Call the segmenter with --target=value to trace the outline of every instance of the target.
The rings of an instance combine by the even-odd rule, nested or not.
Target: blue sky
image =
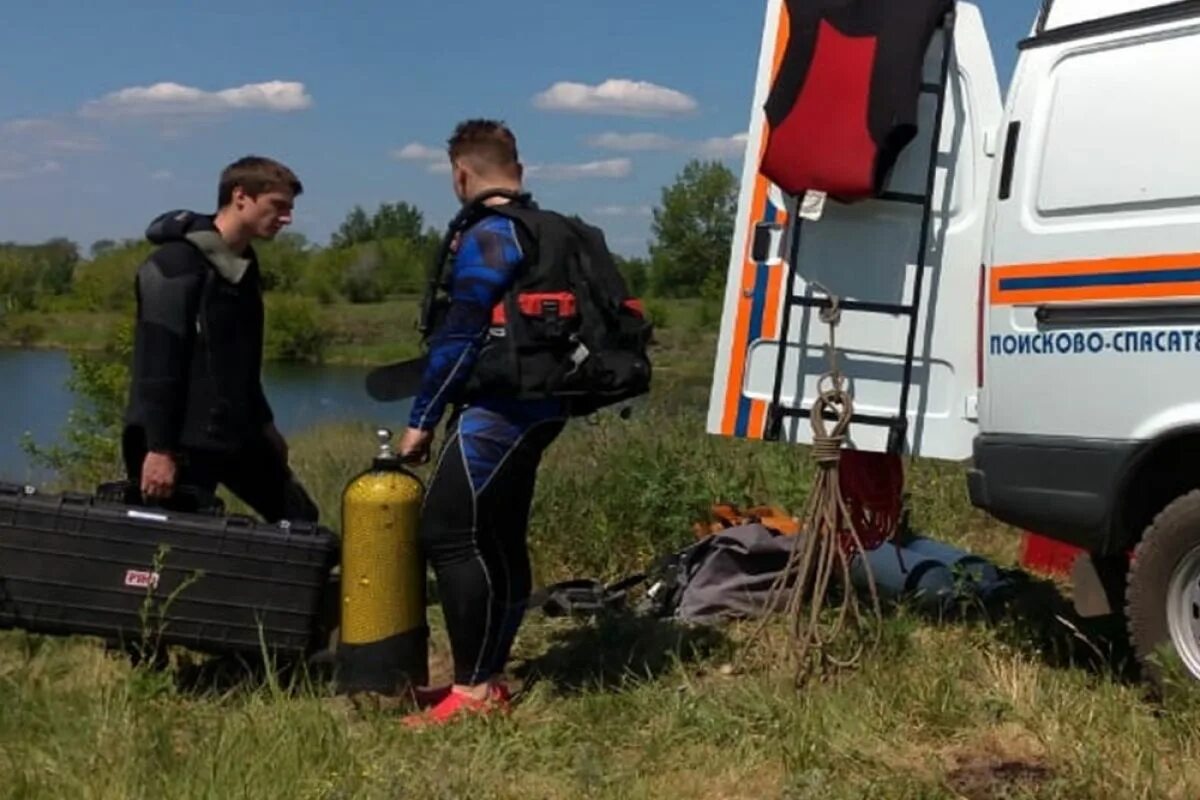
[[[537,199],[546,205],[581,214],[606,228],[613,248],[628,254],[645,253],[650,208],[690,156],[720,157],[740,171],[740,151],[732,138],[747,128],[765,3],[608,0],[600,3],[518,0],[503,5],[467,0],[437,5],[378,0],[356,2],[352,13],[315,0],[278,4],[209,0],[202,4],[143,0],[43,0],[0,10],[0,240],[32,242],[63,234],[87,247],[98,238],[140,237],[149,219],[164,210],[183,207],[212,210],[220,166],[250,151],[276,157],[294,167],[305,184],[294,229],[323,244],[353,205],[405,200],[422,208],[429,223],[441,226],[456,209],[446,174],[437,171],[444,139],[457,121],[468,116],[502,117],[514,127]],[[1029,31],[1039,0],[978,0],[991,35],[1002,85],[1008,85],[1018,40]]]

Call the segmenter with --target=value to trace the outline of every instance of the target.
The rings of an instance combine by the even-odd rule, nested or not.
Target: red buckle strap
[[[517,304],[520,313],[529,317],[540,318],[559,317],[557,318],[574,317],[577,313],[577,304],[575,296],[568,292],[531,292],[518,295]],[[503,303],[499,303],[492,309],[492,326],[503,326],[508,321]]]
[[[522,314],[533,317],[573,317],[576,313],[576,297],[570,292],[558,292],[556,293],[524,293],[518,296],[518,306]]]

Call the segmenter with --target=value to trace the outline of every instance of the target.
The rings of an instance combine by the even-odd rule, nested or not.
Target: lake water
[[[48,445],[60,441],[69,413],[77,401],[66,385],[71,373],[66,352],[47,350],[17,350],[0,348],[0,387],[4,387],[3,413],[0,417],[0,481],[39,483],[49,476],[34,468],[20,446],[22,437],[27,430],[38,444]],[[398,436],[406,421],[407,403],[378,403],[365,393],[364,381],[368,368],[363,367],[268,364],[264,370],[264,387],[277,419],[276,423],[285,436],[290,437],[318,423],[346,420],[360,421],[391,428]]]

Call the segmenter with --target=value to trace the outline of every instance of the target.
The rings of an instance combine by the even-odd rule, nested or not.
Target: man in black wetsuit
[[[273,238],[291,221],[292,208],[303,187],[291,169],[271,159],[250,156],[232,163],[221,173],[216,214],[172,211],[153,219],[145,236],[158,247],[138,269],[136,280],[137,311],[130,393],[122,445],[127,474],[146,500],[182,509],[181,486],[212,493],[222,483],[268,521],[317,519],[317,509],[288,468],[288,446],[277,429],[261,383],[264,313],[260,273],[252,241]]]

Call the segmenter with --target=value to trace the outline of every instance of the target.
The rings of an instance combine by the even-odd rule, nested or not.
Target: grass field
[[[320,680],[219,671],[184,652],[169,671],[138,668],[88,640],[45,639],[14,631],[0,635],[0,797],[27,798],[783,798],[971,798],[1194,798],[1200,795],[1200,690],[1184,681],[1154,693],[1134,679],[1118,628],[1075,620],[1060,586],[1031,578],[1011,605],[953,620],[933,620],[903,609],[888,612],[879,647],[857,667],[796,689],[784,664],[786,640],[777,627],[748,647],[748,626],[687,628],[628,615],[585,621],[549,620],[533,612],[520,636],[511,673],[524,690],[512,717],[417,734],[401,729],[395,702],[334,697]],[[532,545],[539,580],[618,577],[691,540],[690,526],[713,502],[774,503],[799,511],[812,471],[801,448],[716,439],[702,433],[714,336],[696,315],[670,319],[662,337],[660,386],[631,419],[575,424],[547,457],[535,503]],[[1018,536],[970,508],[960,466],[917,462],[907,474],[915,527],[1013,566]],[[370,430],[357,425],[312,430],[292,443],[295,463],[335,525],[340,487],[366,465],[374,448]],[[431,608],[434,673],[446,674],[446,655],[437,606]]]

